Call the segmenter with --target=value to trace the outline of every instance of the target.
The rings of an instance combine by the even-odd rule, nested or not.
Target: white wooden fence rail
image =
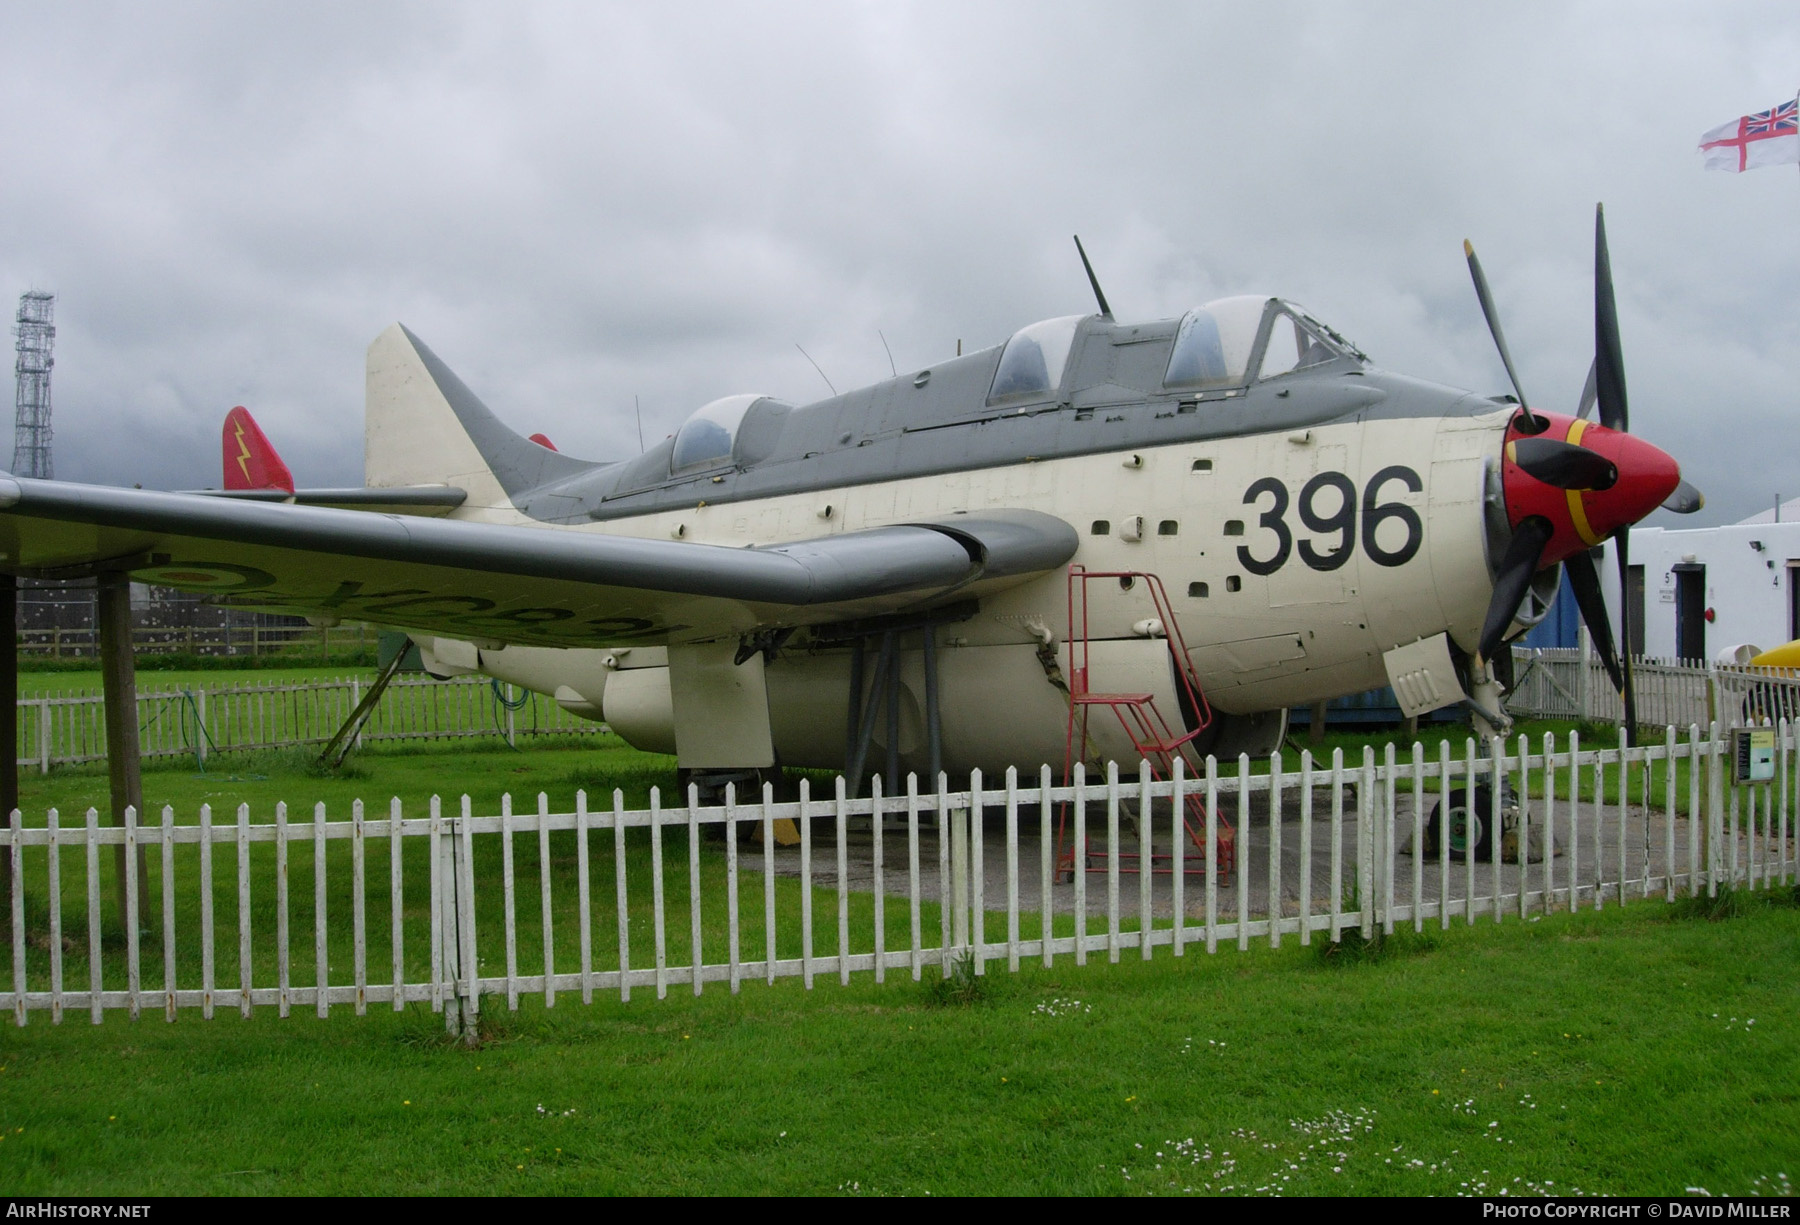
[[[1761,719],[1800,721],[1800,670],[1641,657],[1634,661],[1633,677],[1640,724],[1648,726],[1706,726],[1715,721],[1727,724]],[[1595,654],[1576,648],[1514,649],[1515,688],[1506,697],[1507,710],[1517,716],[1617,723],[1623,718],[1622,700]]]
[[[457,811],[407,816],[396,799],[377,817],[357,801],[347,819],[331,820],[322,804],[302,821],[278,805],[272,822],[252,823],[247,805],[222,822],[205,807],[189,825],[164,808],[159,821],[102,826],[94,809],[70,826],[54,811],[30,825],[15,811],[3,839],[10,862],[10,985],[0,1003],[23,1026],[31,1013],[130,1013],[312,1011],[429,1005],[455,1030],[493,1002],[655,991],[792,978],[910,975],[964,961],[973,974],[1057,961],[1271,945],[1525,916],[1796,880],[1796,841],[1789,823],[1796,736],[1782,724],[1775,782],[1739,788],[1725,781],[1727,739],[1697,733],[1635,748],[1469,741],[1462,754],[1342,757],[1254,775],[1248,757],[1196,779],[1085,779],[1052,787],[1047,766],[1033,787],[1010,771],[999,788],[973,776],[970,788],[859,799],[835,796],[712,806],[626,808],[618,791],[609,808],[553,813],[541,794],[534,811],[475,816],[466,797]],[[1490,838],[1489,855],[1458,860],[1423,853],[1430,806],[1482,796],[1518,805],[1515,839]],[[1236,872],[1226,874],[1216,852],[1222,819],[1236,823]],[[1203,836],[1191,841],[1181,826],[1184,796],[1204,798]],[[113,863],[123,862],[126,909],[142,918],[118,930]],[[1058,837],[1090,868],[1059,881]],[[1144,850],[1168,857],[1169,873],[1128,875]],[[796,851],[775,846],[775,822],[793,819],[803,837]],[[1133,836],[1133,814],[1152,814]],[[1550,854],[1531,854],[1548,833]]]
[[[319,681],[139,690],[137,701],[143,757],[193,756],[202,763],[213,753],[326,743],[354,709],[371,680],[353,677]],[[492,683],[486,678],[460,678],[444,681],[405,676],[390,683],[359,737],[360,742],[500,736],[515,744],[519,737],[598,734],[602,725],[571,714],[545,696]],[[105,760],[104,700],[99,692],[83,691],[19,699],[19,762],[47,773],[52,765]]]

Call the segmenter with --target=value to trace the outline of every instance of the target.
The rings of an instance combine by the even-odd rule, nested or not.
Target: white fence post
[[[459,995],[462,977],[457,900],[457,856],[459,823],[455,818],[445,821],[434,811],[434,825],[448,825],[448,837],[435,836],[437,854],[433,859],[432,893],[438,918],[436,925],[438,972],[433,994],[440,994],[447,1032],[460,1035],[462,1023]]]
[[[1357,879],[1360,931],[1365,940],[1373,938],[1376,916],[1374,870],[1376,814],[1375,759],[1373,746],[1365,746],[1363,764],[1358,780],[1357,815]]]
[[[1714,721],[1710,726],[1710,736],[1707,748],[1708,796],[1706,819],[1706,865],[1707,893],[1709,897],[1716,896],[1719,878],[1720,845],[1722,838],[1724,783],[1722,775],[1723,758],[1721,750],[1719,725]]]
[[[1656,761],[1671,771],[1678,756],[1690,760],[1691,839],[1686,855],[1690,889],[1698,890],[1702,870],[1713,893],[1721,887],[1772,888],[1789,873],[1787,810],[1780,783],[1746,792],[1732,784],[1726,746],[1715,727],[1711,741],[1692,736],[1684,754],[1671,731],[1660,746],[1585,748],[1572,736],[1565,755],[1546,736],[1539,763],[1531,760],[1532,744],[1521,737],[1512,750],[1497,736],[1480,746],[1471,738],[1460,762],[1444,746],[1434,770],[1428,772],[1422,749],[1403,762],[1396,748],[1380,757],[1367,748],[1361,763],[1344,770],[1339,754],[1332,758],[1331,847],[1316,849],[1312,806],[1321,777],[1309,757],[1303,757],[1298,775],[1287,774],[1277,761],[1266,776],[1252,776],[1242,755],[1237,778],[1221,777],[1212,761],[1203,780],[1207,801],[1205,856],[1206,890],[1204,927],[1187,927],[1185,905],[1175,911],[1180,933],[1162,930],[1156,921],[1157,883],[1142,875],[1137,883],[1137,930],[1130,939],[1145,959],[1159,943],[1206,944],[1210,952],[1234,937],[1243,950],[1266,930],[1272,943],[1293,932],[1307,938],[1315,923],[1336,935],[1353,926],[1368,940],[1394,932],[1396,924],[1410,920],[1418,931],[1434,909],[1441,926],[1459,908],[1470,925],[1487,918],[1499,924],[1510,905],[1521,918],[1529,916],[1534,904],[1551,911],[1565,889],[1570,910],[1580,910],[1584,890],[1596,909],[1614,898],[1621,904],[1648,896],[1659,883],[1666,898],[1674,888],[1679,865],[1672,809],[1677,793],[1670,775],[1663,779],[1664,818],[1659,836],[1646,813],[1643,843],[1636,843],[1635,808],[1628,794],[1632,770],[1647,773]],[[429,821],[405,822],[397,803],[388,809],[389,870],[385,881],[365,861],[371,829],[361,800],[353,800],[350,821],[332,823],[320,804],[302,830],[290,833],[284,806],[277,806],[273,825],[250,825],[248,808],[241,806],[227,828],[214,823],[211,809],[201,809],[197,824],[176,828],[173,811],[165,808],[161,827],[141,825],[132,813],[123,832],[127,846],[148,836],[162,851],[163,977],[148,994],[171,1017],[177,1002],[207,1018],[231,1011],[250,1015],[258,1004],[274,1005],[286,1017],[293,1002],[312,1001],[314,1015],[329,1016],[332,1004],[353,1004],[357,1015],[386,991],[397,1009],[410,1001],[426,1001],[444,1013],[447,1032],[472,1041],[477,1033],[482,991],[511,998],[543,988],[546,1003],[578,984],[586,1001],[595,986],[612,986],[613,971],[595,966],[589,906],[598,900],[584,885],[589,866],[576,848],[580,880],[568,892],[582,901],[576,913],[556,909],[549,855],[553,840],[567,830],[580,841],[597,819],[580,796],[573,811],[554,813],[543,794],[530,831],[506,799],[499,814],[476,817],[466,796],[460,818],[448,818],[434,799]],[[840,984],[856,969],[914,964],[942,956],[947,973],[966,955],[976,973],[998,962],[1001,946],[986,933],[986,902],[1001,906],[999,895],[988,898],[982,886],[981,809],[987,803],[978,774],[967,792],[949,794],[940,775],[937,797],[920,797],[913,782],[905,798],[908,847],[905,862],[881,860],[877,872],[904,870],[908,880],[870,879],[855,869],[876,865],[874,841],[869,846],[870,864],[852,865],[847,823],[869,810],[871,840],[886,832],[888,812],[898,815],[899,796],[855,801],[846,794],[800,807],[802,895],[812,890],[810,833],[813,819],[835,816],[837,939],[833,950],[816,955],[809,921],[803,928],[798,958],[782,960],[774,937],[775,813],[797,811],[794,805],[776,806],[765,788],[759,813],[747,813],[732,789],[725,808],[700,808],[692,792],[680,813],[663,810],[660,793],[653,792],[649,810],[625,812],[622,793],[615,792],[611,826],[620,942],[617,983],[623,997],[631,984],[629,935],[631,905],[625,871],[625,833],[628,827],[648,827],[653,878],[644,901],[654,899],[653,930],[641,938],[655,942],[654,971],[642,948],[638,985],[692,984],[696,994],[705,980],[812,976],[835,969]],[[1103,930],[1089,930],[1085,902],[1074,899],[1089,874],[1108,870],[1123,856],[1110,814],[1123,794],[1109,771],[1106,792],[1089,791],[1081,771],[1072,771],[1072,786],[1056,795],[1047,770],[1034,791],[1011,774],[994,802],[1005,801],[1006,859],[989,885],[997,890],[1002,866],[1005,873],[1005,952],[1008,971],[1039,952],[1123,949],[1120,904],[1107,897]],[[103,832],[92,815],[85,826],[49,818],[47,824],[24,828],[22,818],[12,826],[10,851],[17,868],[27,848],[44,848],[50,927],[44,982],[25,992],[22,937],[14,930],[15,979],[10,992],[0,991],[0,1011],[12,1010],[22,1025],[31,1011],[48,1011],[52,1024],[85,1011],[95,1017],[108,1009],[140,1012],[145,1002],[136,937],[128,932],[120,955],[123,990],[104,990],[97,978],[97,862],[100,848],[120,841],[110,826]],[[1035,802],[1047,823],[1037,834],[1052,892],[1065,862],[1074,875],[1074,887],[1063,894],[1077,934],[1073,940],[1056,938],[1047,922],[1039,945],[1023,938],[1018,809]],[[1436,832],[1441,847],[1435,870],[1422,863],[1427,796],[1441,805],[1454,793],[1473,814],[1504,810],[1493,801],[1515,788],[1520,809],[1516,870],[1508,865],[1495,827],[1484,838],[1474,821],[1467,826],[1466,852],[1452,868],[1445,821]],[[543,980],[521,974],[517,959],[510,836],[536,832],[544,961]],[[847,918],[856,909],[847,897],[854,879],[858,892],[891,884],[908,894],[912,948],[890,950],[884,933],[852,952]],[[89,948],[85,990],[64,981],[59,863],[72,865],[79,860],[89,865]],[[290,976],[288,859],[291,840],[311,849],[313,984],[295,987]],[[752,861],[730,855],[734,831],[753,820],[762,826],[765,904],[762,960],[745,961],[740,923],[756,921],[735,904],[738,873],[754,869]],[[217,848],[236,852],[237,979],[220,984],[213,949],[216,922],[224,922],[211,903]],[[688,940],[680,953],[670,951],[661,868],[680,871],[658,848],[665,825],[686,833]],[[1236,788],[1239,813],[1235,921],[1218,922],[1217,875],[1218,793]],[[478,954],[472,836],[477,828],[500,839],[498,855],[491,844],[488,858],[501,864],[500,880],[484,875],[496,891],[489,913],[495,925],[487,951],[497,959],[484,979]],[[727,832],[725,898],[704,903],[723,907],[725,933],[701,932],[702,835],[715,823]],[[274,986],[253,987],[249,917],[253,889],[268,888],[273,900]],[[370,980],[367,957],[368,890],[386,890],[391,900],[392,983]],[[1164,802],[1171,803],[1169,833],[1179,846],[1186,833],[1181,797],[1187,778],[1154,780],[1142,769],[1132,791],[1142,822]],[[193,866],[182,873],[193,912],[182,911],[194,976],[177,998],[175,977],[176,893],[173,869],[177,842],[195,845]],[[1273,827],[1288,808],[1290,787],[1298,807],[1298,844],[1281,845],[1272,834],[1259,836],[1266,859],[1256,863],[1251,852],[1251,792],[1268,789],[1264,819]],[[935,802],[945,821],[938,862],[921,864],[916,818],[922,803]],[[1076,838],[1067,860],[1056,860],[1048,822],[1058,798],[1075,800]],[[403,915],[403,871],[407,860],[428,870],[430,904],[426,915]],[[941,887],[944,920],[937,946],[921,945],[917,900]],[[1079,806],[1090,798],[1109,805],[1108,846],[1090,849]],[[1314,850],[1331,852],[1330,915],[1315,914],[1311,860]],[[420,930],[414,948],[429,951],[429,969],[408,982],[403,946],[409,922],[429,927],[428,942]],[[1402,866],[1397,859],[1404,830],[1398,804],[1401,791],[1410,791],[1414,863]],[[554,924],[564,923],[564,949],[579,948],[581,975],[557,974]],[[1153,832],[1139,831],[1137,870],[1154,872],[1158,861]],[[335,893],[325,881],[329,841],[347,840],[333,871]],[[22,873],[15,872],[12,898],[16,928],[22,927]],[[251,852],[258,842],[273,842],[273,864],[262,864]],[[1532,896],[1533,843],[1539,851],[1541,893]],[[1739,836],[1756,841],[1747,864],[1741,848],[1733,861],[1732,847]],[[1188,847],[1163,859],[1173,871],[1182,871]],[[1355,787],[1354,814],[1345,814],[1342,787]],[[140,893],[148,885],[128,867],[127,888]],[[1282,901],[1294,881],[1300,881],[1298,906]],[[1340,881],[1354,881],[1355,901],[1345,904]],[[1269,894],[1250,894],[1251,875],[1260,887],[1266,869]],[[1427,900],[1428,871],[1437,877],[1437,901]],[[327,953],[334,949],[353,959],[333,967]],[[1566,856],[1560,867],[1549,860],[1562,842]],[[921,866],[937,872],[936,884],[920,879]],[[429,839],[409,855],[407,838]],[[1782,752],[1792,750],[1791,734],[1783,728]],[[1620,762],[1616,784],[1608,776],[1607,766]],[[1565,810],[1563,835],[1557,834],[1558,808]],[[253,867],[272,871],[267,887]],[[1178,878],[1171,880],[1163,901],[1171,901]],[[1107,865],[1090,860],[1089,851],[1106,856]],[[708,966],[700,934],[714,954]],[[300,867],[301,889],[309,878]],[[1484,840],[1491,850],[1474,852]]]
[[[970,949],[969,872],[969,841],[970,835],[969,808],[952,808],[949,814],[951,828],[951,872],[952,919],[954,948],[965,953]]]

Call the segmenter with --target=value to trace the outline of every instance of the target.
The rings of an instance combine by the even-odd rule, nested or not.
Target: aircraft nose
[[[1674,492],[1680,481],[1678,462],[1661,449],[1633,435],[1594,426],[1587,431],[1584,443],[1613,461],[1618,471],[1618,479],[1610,489],[1585,492],[1579,495],[1592,534],[1600,539],[1639,521],[1656,509]]]
[[[1577,418],[1541,413],[1550,418],[1550,428],[1538,436],[1515,436],[1510,430],[1503,471],[1503,486],[1509,519],[1515,528],[1528,517],[1543,517],[1555,528],[1540,558],[1539,568],[1547,567],[1598,544],[1617,531],[1638,522],[1660,506],[1680,485],[1680,467],[1670,455],[1638,437]],[[1529,447],[1556,447],[1557,454],[1532,457],[1520,452]]]

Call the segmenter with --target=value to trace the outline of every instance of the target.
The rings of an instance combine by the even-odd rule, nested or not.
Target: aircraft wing
[[[1079,543],[1074,529],[1054,516],[1027,510],[980,511],[766,547],[742,548],[607,534],[596,530],[506,525],[97,486],[0,476],[0,570],[42,576],[118,567],[140,581],[210,594],[233,606],[362,620],[469,640],[552,646],[595,646],[703,640],[769,628],[815,624],[921,609],[1027,580],[1065,565]]]

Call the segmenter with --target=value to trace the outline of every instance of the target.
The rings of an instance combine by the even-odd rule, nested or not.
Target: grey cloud
[[[0,112],[20,118],[0,128],[0,302],[33,283],[59,292],[58,470],[69,478],[179,486],[216,480],[218,419],[235,402],[251,406],[304,480],[342,484],[359,476],[362,348],[389,322],[403,318],[509,421],[579,453],[613,457],[635,451],[634,395],[653,439],[709,398],[743,389],[809,400],[825,390],[796,341],[843,387],[887,374],[879,329],[903,369],[1089,304],[1067,235],[1080,230],[1121,315],[1159,317],[1219,294],[1266,289],[1302,300],[1391,367],[1488,392],[1502,386],[1461,262],[1460,239],[1474,238],[1489,268],[1528,389],[1549,407],[1573,404],[1591,355],[1591,206],[1607,200],[1637,428],[1676,453],[1720,520],[1756,510],[1796,471],[1791,376],[1800,353],[1785,307],[1800,259],[1792,173],[1703,174],[1692,146],[1702,129],[1787,95],[1800,38],[1782,6],[1524,5],[1490,13],[1429,5],[685,5],[678,8],[360,4],[332,7],[66,5],[0,8]]]

